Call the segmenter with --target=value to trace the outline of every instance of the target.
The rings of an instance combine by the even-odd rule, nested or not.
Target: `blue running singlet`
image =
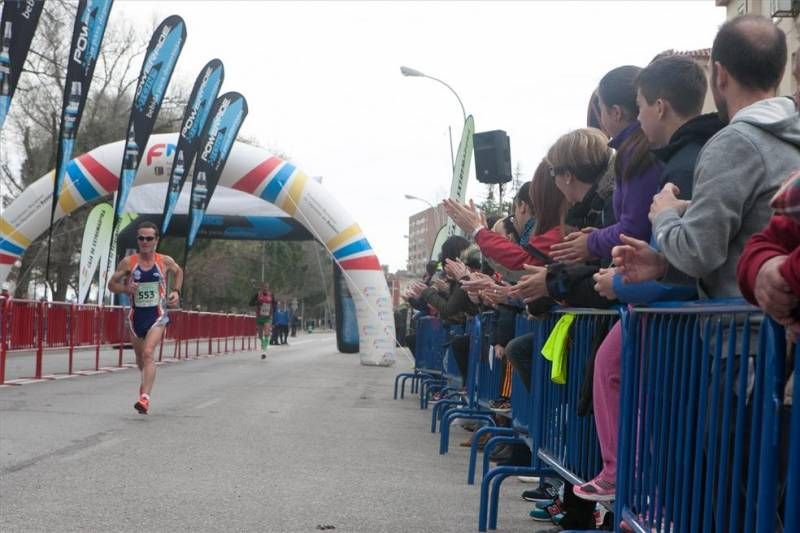
[[[132,302],[129,317],[129,321],[132,333],[143,340],[152,327],[159,326],[165,326],[169,321],[166,308],[166,270],[164,266],[163,256],[156,254],[153,266],[148,270],[143,270],[139,263],[139,254],[130,255],[131,267],[131,275],[134,282],[138,285],[132,296]]]

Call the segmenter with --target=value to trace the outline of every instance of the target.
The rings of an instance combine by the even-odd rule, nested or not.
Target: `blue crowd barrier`
[[[713,531],[800,532],[800,410],[788,407],[800,401],[799,389],[788,386],[789,380],[800,381],[800,347],[788,356],[784,329],[762,315],[760,311],[740,300],[665,303],[616,311],[560,309],[540,321],[518,317],[516,336],[533,332],[533,356],[530,389],[526,389],[516,372],[512,380],[512,428],[483,427],[474,435],[493,434],[485,446],[478,526],[479,531],[497,528],[500,485],[510,475],[559,476],[574,484],[593,478],[602,466],[593,415],[577,416],[581,391],[597,345],[618,315],[622,321],[623,343],[615,512],[616,530],[686,532]],[[486,417],[486,424],[493,424],[482,402],[497,396],[500,365],[487,366],[484,334],[491,324],[485,317],[467,327],[471,335],[467,394],[444,409],[443,436],[453,417]],[[569,336],[566,385],[551,381],[551,364],[540,353],[556,322],[565,313],[576,314]],[[488,457],[494,445],[502,442],[527,444],[532,452],[531,466],[489,468]],[[418,354],[426,349],[447,376],[449,360],[443,360],[441,325],[437,324],[440,337],[435,340],[433,323],[418,332]],[[473,484],[477,459],[477,446],[473,444],[467,478]]]
[[[555,312],[559,315],[570,313],[576,315],[569,335],[566,384],[557,384],[550,379],[552,363],[540,357],[544,363],[538,367],[544,374],[537,376],[539,386],[533,390],[533,402],[538,405],[537,413],[542,417],[540,424],[543,434],[536,454],[562,477],[571,483],[578,484],[594,478],[602,468],[602,464],[594,418],[590,411],[579,414],[579,406],[583,387],[588,385],[590,392],[592,384],[586,374],[587,366],[593,364],[594,348],[610,329],[610,324],[619,314],[615,311],[576,309],[566,309]]]
[[[489,331],[493,324],[493,313],[488,312],[469,320],[467,330],[470,335],[469,351],[468,355],[465,397],[463,406],[442,415],[440,446],[440,453],[446,453],[448,449],[450,425],[455,418],[469,419],[484,423],[488,426],[495,426],[493,414],[485,405],[487,397],[497,398],[499,386],[499,373],[494,367],[490,369],[488,362],[488,343]],[[475,435],[472,443],[476,444],[482,433]],[[480,399],[485,399],[482,406]]]
[[[398,400],[398,392],[401,399],[405,398],[405,384],[410,378],[411,382],[410,389],[412,393],[418,392],[422,381],[427,378],[432,379],[439,378],[442,374],[441,355],[441,345],[443,340],[439,339],[444,335],[444,331],[438,319],[434,317],[424,316],[415,319],[416,343],[414,351],[415,358],[413,371],[400,373],[395,377],[393,398]]]
[[[636,308],[624,315],[624,341],[618,459],[616,515],[635,531],[742,531],[768,533],[781,530],[782,517],[785,513],[787,531],[796,531],[796,474],[800,441],[788,435],[788,411],[782,403],[786,378],[786,343],[783,329],[763,318],[759,309],[737,301],[660,304],[650,308]],[[788,455],[793,461],[788,470],[779,469],[781,458]],[[785,501],[780,490],[788,482]]]

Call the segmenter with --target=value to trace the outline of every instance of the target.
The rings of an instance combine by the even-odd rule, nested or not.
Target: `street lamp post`
[[[409,200],[415,200],[420,201],[428,205],[431,209],[435,209],[434,205],[432,204],[428,201],[422,198],[408,194],[405,194],[404,197]]]
[[[467,117],[463,103],[458,95],[454,89],[448,84],[442,80],[429,75],[423,73],[415,69],[401,65],[400,70],[402,75],[409,77],[422,77],[430,79],[438,82],[448,88],[456,97],[461,108],[464,121],[466,121],[466,117]]]
[[[435,81],[445,86],[449,90],[451,91],[456,98],[461,108],[464,122],[466,122],[467,115],[462,101],[457,93],[449,84],[438,78],[430,76],[410,67],[400,66],[401,75],[409,77],[424,77]],[[452,132],[451,128],[448,126],[450,146],[451,163],[451,167],[455,169],[454,153],[453,149]]]

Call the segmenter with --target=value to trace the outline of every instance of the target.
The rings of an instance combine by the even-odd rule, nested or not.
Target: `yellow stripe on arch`
[[[0,217],[0,233],[3,239],[12,240],[25,248],[29,247],[31,243],[31,239],[30,239],[12,226],[4,218]]]
[[[354,223],[334,237],[327,241],[327,248],[332,251],[337,249],[345,242],[362,233],[361,229],[357,223]]]
[[[59,205],[65,214],[70,213],[76,209],[78,205],[73,196],[70,190],[65,187],[62,191],[59,197]]]
[[[293,177],[284,197],[279,206],[284,211],[291,216],[294,216],[306,185],[308,178],[304,173],[298,171]]]

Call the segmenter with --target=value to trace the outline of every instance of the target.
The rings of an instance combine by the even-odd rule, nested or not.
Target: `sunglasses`
[[[138,237],[137,235],[137,240],[141,242],[141,241],[145,241],[149,242],[155,240],[156,237],[152,236],[143,236],[139,235]]]

